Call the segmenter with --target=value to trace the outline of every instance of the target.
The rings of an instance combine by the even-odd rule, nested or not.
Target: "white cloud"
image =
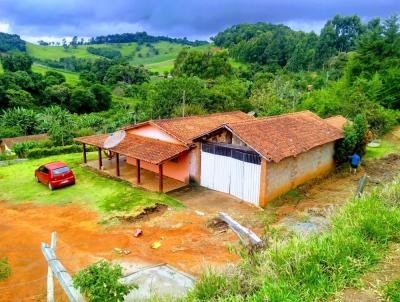
[[[9,23],[1,22],[0,20],[0,32],[9,33],[10,33],[10,25]]]
[[[283,23],[285,24],[294,30],[301,30],[306,32],[310,32],[313,31],[318,34],[320,33],[320,31],[324,26],[326,22],[326,20],[322,21],[314,21],[311,20],[307,21],[288,21]]]

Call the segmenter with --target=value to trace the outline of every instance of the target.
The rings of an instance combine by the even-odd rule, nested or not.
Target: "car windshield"
[[[69,168],[65,166],[66,167],[63,167],[52,170],[53,175],[57,175],[68,172],[69,171],[71,170]]]

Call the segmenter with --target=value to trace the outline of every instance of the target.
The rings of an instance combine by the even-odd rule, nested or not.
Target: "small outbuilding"
[[[0,139],[0,153],[6,152],[7,151],[11,151],[13,145],[17,143],[20,143],[30,141],[45,141],[49,139],[48,135],[45,133],[46,134],[41,134],[25,136],[16,137],[8,138],[4,138]]]

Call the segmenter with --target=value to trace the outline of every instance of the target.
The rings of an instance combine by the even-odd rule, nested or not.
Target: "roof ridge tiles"
[[[220,112],[207,114],[201,115],[194,115],[182,117],[178,117],[162,119],[152,119],[147,122],[173,121],[185,119],[196,118],[205,118],[209,117],[218,116],[228,115],[240,113],[245,115],[249,115],[244,112],[239,110],[235,110],[237,111]]]
[[[275,119],[285,117],[285,116],[298,115],[302,113],[311,113],[310,117],[311,116],[316,117],[320,120],[325,120],[323,119],[314,113],[308,110],[302,110],[304,111],[293,112],[277,115],[271,116],[267,116],[253,119],[249,119],[235,122],[227,123],[225,123],[225,125],[236,124],[234,125],[239,124],[256,123],[262,121]]]

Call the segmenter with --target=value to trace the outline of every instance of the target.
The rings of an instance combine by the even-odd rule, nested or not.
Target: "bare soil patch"
[[[207,223],[207,227],[213,230],[213,231],[220,232],[224,232],[229,228],[228,224],[224,221],[217,217],[210,219]]]
[[[147,221],[153,218],[162,214],[166,211],[167,211],[168,207],[167,205],[157,203],[153,206],[144,208],[138,215],[132,215],[134,216],[129,215],[125,215],[115,216],[120,222],[125,223],[135,223],[143,221]]]
[[[364,166],[364,172],[368,175],[370,183],[374,184],[378,184],[386,182],[392,180],[399,173],[400,163],[400,154],[390,154],[382,158],[368,160],[368,161]]]
[[[351,174],[347,164],[342,165],[326,177],[319,178],[304,185],[299,187],[294,191],[272,202],[265,210],[271,215],[275,215],[275,219],[273,226],[292,230],[299,226],[299,234],[304,234],[303,230],[305,227],[312,232],[325,230],[329,221],[329,217],[334,212],[336,207],[343,205],[348,199],[353,197],[359,180],[366,172],[368,180],[365,190],[368,190],[379,184],[391,181],[399,174],[400,168],[400,154],[390,154],[385,157],[363,161],[362,166],[356,175]],[[312,227],[308,224],[312,223]]]
[[[62,262],[71,273],[75,273],[85,266],[101,259],[113,260],[134,264],[136,267],[162,263],[167,263],[187,273],[197,276],[209,266],[221,268],[236,262],[240,259],[228,251],[228,243],[236,243],[236,237],[230,231],[220,234],[216,234],[206,227],[207,218],[196,215],[193,210],[186,209],[181,211],[169,210],[162,213],[154,211],[143,220],[111,227],[105,227],[98,224],[99,218],[97,214],[72,205],[62,206],[47,206],[39,207],[29,203],[14,205],[0,201],[0,256],[7,256],[12,269],[12,275],[6,280],[0,281],[0,301],[45,301],[47,266],[40,249],[40,242],[50,242],[50,231],[58,231],[57,254]],[[57,301],[67,301],[56,281],[56,295]],[[132,251],[129,255],[120,255],[114,252],[114,248]],[[144,231],[142,236],[135,238],[133,234],[136,228],[140,228]],[[161,241],[161,247],[153,250],[150,245],[155,241]]]

